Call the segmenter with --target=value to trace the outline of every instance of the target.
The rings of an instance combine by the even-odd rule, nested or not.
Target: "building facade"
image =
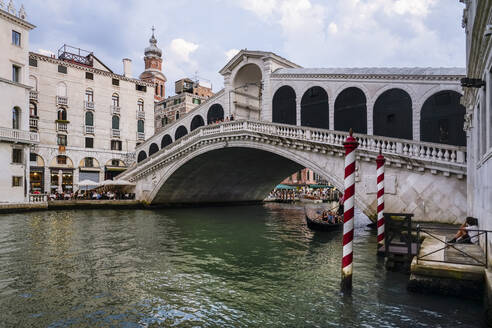
[[[198,81],[194,81],[188,78],[184,78],[175,82],[175,91],[176,95],[156,103],[155,106],[154,120],[155,124],[155,131],[159,131],[168,124],[172,123],[214,95],[212,89],[209,85],[203,85]],[[193,123],[195,128],[206,123],[198,120]]]
[[[492,50],[492,27],[489,23],[492,19],[492,1],[462,0],[465,4],[463,19],[463,25],[466,34],[467,78],[463,81],[464,95],[462,102],[466,108],[465,128],[467,137],[467,158],[468,162],[467,177],[468,214],[479,219],[479,229],[492,230]],[[481,243],[485,248],[485,239]],[[491,242],[489,238],[489,248]]]
[[[58,50],[58,56],[47,56],[32,52],[29,55],[29,84],[33,87],[30,96],[30,129],[39,133],[41,142],[30,150],[30,192],[52,193],[58,191],[70,192],[78,188],[78,182],[87,179],[98,182],[112,178],[123,171],[131,160],[128,154],[132,152],[136,146],[154,133],[153,117],[154,99],[154,84],[131,77],[131,60],[123,59],[124,75],[116,74],[90,52],[64,45]]]
[[[30,148],[39,141],[39,135],[29,131],[29,92],[30,94],[28,56],[29,50],[29,33],[35,26],[27,22],[24,7],[17,11],[12,1],[6,6],[0,0],[0,99],[0,114],[2,118],[0,122],[0,155],[2,159],[0,163],[0,202],[23,202],[28,200],[29,172],[29,156]]]

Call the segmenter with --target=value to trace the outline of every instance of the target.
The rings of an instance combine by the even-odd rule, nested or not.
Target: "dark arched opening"
[[[408,93],[400,89],[391,89],[386,91],[377,98],[374,106],[373,119],[374,135],[406,139],[412,139],[413,134],[412,129],[412,100]]]
[[[155,153],[159,151],[159,148],[157,144],[153,143],[152,143],[149,148],[149,156],[151,156]]]
[[[219,104],[213,104],[209,109],[207,113],[207,124],[210,124],[216,122],[217,120],[222,121],[224,118],[224,112],[223,107]]]
[[[272,103],[272,122],[296,125],[296,96],[295,92],[293,88],[289,86],[283,86],[275,92]]]
[[[199,115],[197,115],[192,119],[190,127],[190,131],[192,131],[198,128],[199,127],[204,126],[204,121],[202,117]]]
[[[173,142],[171,136],[167,134],[162,138],[161,145],[161,149],[164,148]]]
[[[438,92],[427,99],[424,104],[421,111],[420,126],[420,135],[421,141],[448,144],[460,146],[466,146],[466,134],[463,128],[465,111],[465,107],[460,104],[460,93],[453,91],[447,90]]]
[[[334,128],[338,131],[348,131],[351,127],[355,133],[367,134],[367,110],[365,93],[357,87],[351,87],[342,91],[336,98],[334,108]]]
[[[177,140],[182,137],[185,136],[188,132],[186,128],[187,127],[181,126],[179,126],[176,131],[175,134],[175,140]]]
[[[137,158],[137,162],[140,162],[146,159],[147,157],[146,153],[144,152],[146,151],[141,150],[143,151],[140,151]]]
[[[319,86],[315,86],[307,90],[304,94],[301,100],[301,125],[304,126],[311,127],[329,129],[329,113],[328,96],[325,90]]]

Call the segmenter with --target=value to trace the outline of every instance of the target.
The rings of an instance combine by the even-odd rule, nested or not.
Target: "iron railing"
[[[425,234],[427,237],[435,239],[442,243],[443,247],[436,249],[424,254],[420,254],[421,244],[419,241],[417,251],[416,262],[423,261],[456,264],[488,267],[488,233],[492,232],[491,230],[484,230],[480,229],[472,230],[466,230],[469,232],[477,232],[476,237],[479,241],[481,236],[485,236],[485,252],[483,258],[479,258],[475,255],[470,254],[470,252],[465,249],[461,249],[461,247],[457,247],[457,245],[466,245],[468,244],[456,243],[451,243],[446,241],[446,237],[442,238],[444,236],[436,234],[436,231],[447,232],[450,234],[455,234],[458,228],[432,227],[423,227],[417,224],[417,240],[420,240],[421,234]],[[428,258],[429,256],[441,251],[445,251],[448,249],[454,249],[465,259],[470,259],[474,262],[448,260],[445,255],[442,260]]]

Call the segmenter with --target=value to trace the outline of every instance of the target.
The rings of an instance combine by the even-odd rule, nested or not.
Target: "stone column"
[[[303,97],[297,96],[296,97],[296,124],[297,126],[301,126],[301,98]]]
[[[333,124],[335,123],[334,118],[334,109],[335,99],[329,99],[329,109],[328,107],[329,115],[329,128],[330,130],[334,130],[335,125]]]
[[[419,141],[420,139],[420,124],[421,108],[423,104],[419,102],[412,105],[412,130],[413,140],[415,141]]]
[[[372,135],[374,134],[374,130],[373,123],[374,125],[373,118],[374,102],[370,101],[368,101],[366,102],[367,112],[367,133],[368,135]]]
[[[47,163],[45,163],[44,170],[44,177],[43,175],[44,181],[44,191],[49,195],[51,192],[51,173],[49,167]]]

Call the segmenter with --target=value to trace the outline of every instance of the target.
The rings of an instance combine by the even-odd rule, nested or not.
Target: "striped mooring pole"
[[[377,167],[377,240],[378,248],[384,244],[384,234],[385,230],[383,213],[384,209],[384,169],[385,159],[380,149],[379,154],[376,159]]]
[[[352,289],[353,243],[354,225],[354,208],[355,186],[355,149],[357,148],[358,144],[357,140],[352,136],[352,129],[350,129],[349,134],[343,145],[345,149],[345,174],[344,185],[345,189],[344,194],[344,213],[343,236],[343,248],[342,267],[341,290],[349,293]]]

